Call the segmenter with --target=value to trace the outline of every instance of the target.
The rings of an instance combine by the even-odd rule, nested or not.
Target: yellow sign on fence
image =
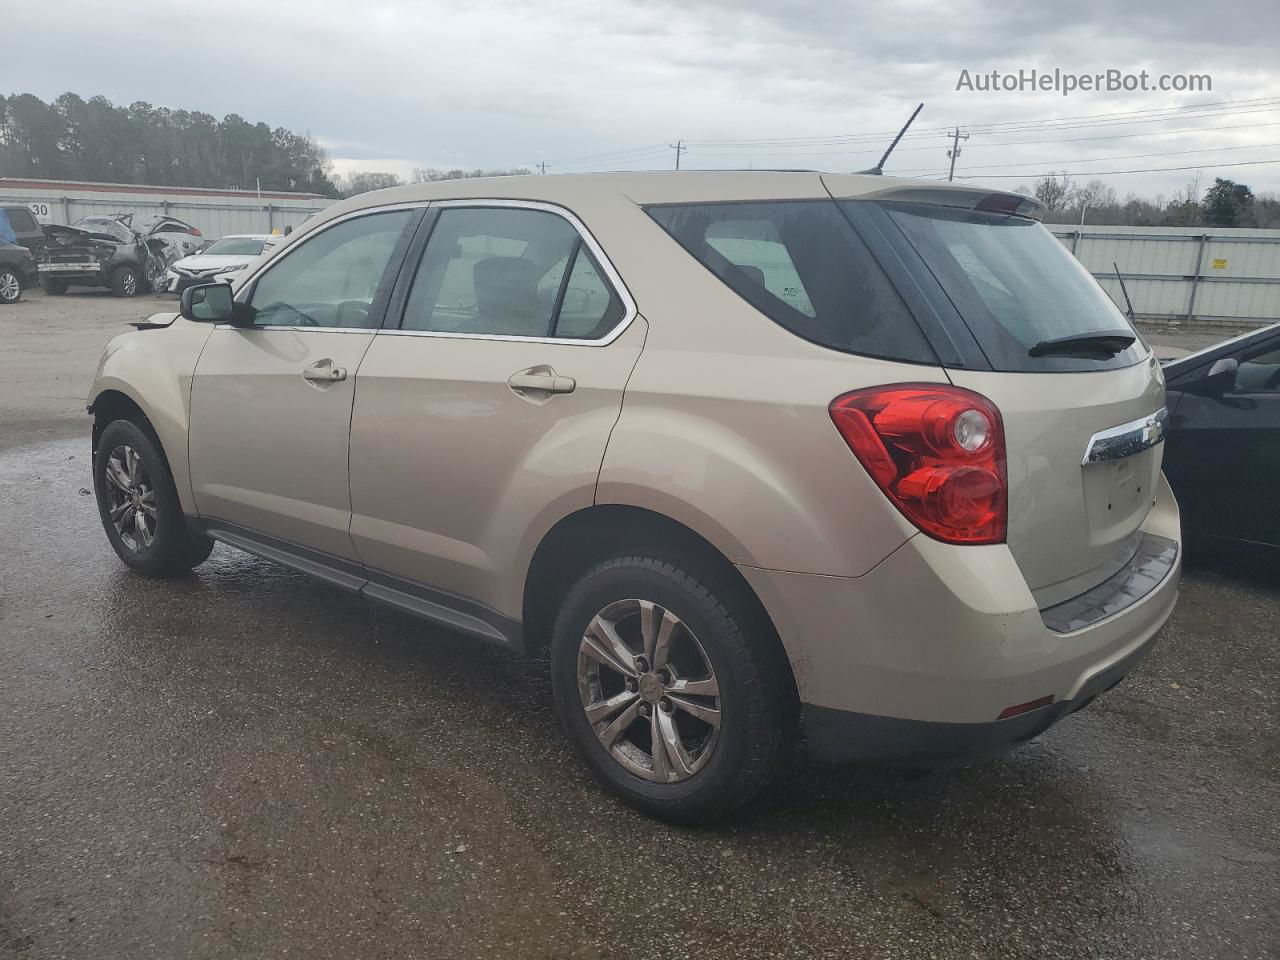
[[[1212,269],[1217,270],[1227,270],[1228,262],[1226,258],[1216,258],[1212,260]]]

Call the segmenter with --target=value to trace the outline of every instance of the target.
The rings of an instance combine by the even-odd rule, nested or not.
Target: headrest
[[[476,262],[473,267],[473,281],[476,298],[479,328],[487,332],[507,332],[525,335],[545,335],[547,330],[532,328],[545,325],[545,318],[539,318],[537,287],[540,271],[532,261],[517,257],[490,257]]]

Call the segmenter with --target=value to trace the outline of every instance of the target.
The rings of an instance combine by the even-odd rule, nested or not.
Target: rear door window
[[[529,208],[460,207],[442,209],[414,277],[401,325],[402,329],[464,335],[598,339],[612,330],[623,317],[623,306],[574,226],[561,215]]]
[[[921,363],[937,363],[937,359],[915,321],[866,246],[833,201],[812,200],[653,206],[647,212],[683,247],[743,299],[789,331],[818,344],[844,352]]]
[[[884,203],[890,215],[948,296],[995,370],[1019,372],[1068,371],[1094,371],[1132,365],[1145,357],[1146,349],[1140,338],[1110,356],[1030,355],[1032,349],[1052,341],[1089,334],[1136,335],[1128,320],[1080,263],[1040,223],[1025,218],[919,204]]]

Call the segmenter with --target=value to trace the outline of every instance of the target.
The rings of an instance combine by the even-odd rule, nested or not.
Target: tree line
[[[1131,193],[1121,198],[1111,186],[1098,178],[1079,184],[1065,174],[1045,176],[1033,184],[1020,186],[1016,192],[1039,199],[1048,209],[1045,222],[1100,225],[1280,228],[1280,197],[1273,193],[1255,194],[1248,185],[1218,177],[1202,194],[1198,177],[1169,196],[1160,194],[1147,198]]]
[[[211,114],[153,105],[142,100],[120,107],[101,95],[85,99],[74,93],[66,93],[47,103],[32,94],[0,95],[0,176],[190,187],[311,192],[330,197],[348,196],[404,182],[392,173],[356,172],[346,177],[336,175],[324,149],[310,136],[230,114],[219,120]],[[414,169],[413,182],[530,172],[526,170],[454,170]]]
[[[86,100],[75,93],[65,93],[48,104],[31,94],[0,95],[0,176],[215,188],[292,190],[339,196],[327,155],[312,137],[229,114],[220,120],[208,113],[155,106],[142,100],[122,107],[99,95]]]

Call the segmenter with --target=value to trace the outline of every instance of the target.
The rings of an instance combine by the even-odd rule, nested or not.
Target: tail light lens
[[[201,231],[195,227],[191,227],[189,230],[189,234],[196,237],[201,237],[202,235]]]
[[[829,408],[834,425],[859,461],[898,509],[921,530],[940,541],[961,544],[990,544],[1004,542],[1007,530],[1007,483],[1004,434],[999,412],[992,402],[977,393],[948,385],[920,385],[906,384],[851,392],[834,399]]]

